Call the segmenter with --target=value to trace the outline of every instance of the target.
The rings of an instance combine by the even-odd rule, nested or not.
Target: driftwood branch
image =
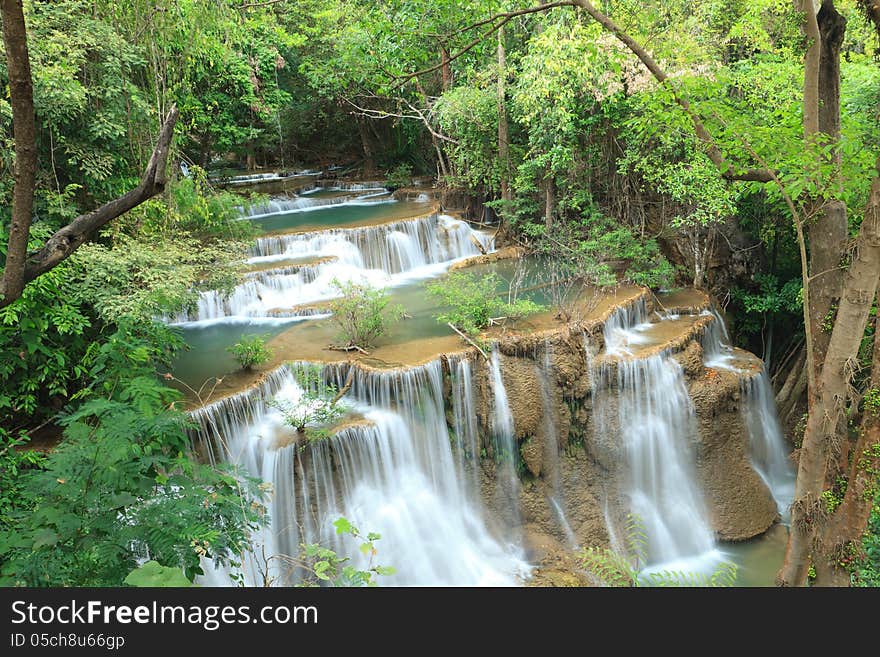
[[[485,351],[473,340],[456,327],[455,325],[448,321],[448,326],[467,342],[472,346],[477,349],[482,356],[487,360],[489,359]]]
[[[345,382],[342,388],[340,389],[331,402],[331,406],[336,404],[350,389],[353,382],[353,378],[354,370],[352,367],[349,372]]]
[[[347,345],[332,345],[332,344],[328,346],[328,349],[335,351],[348,352],[356,351],[361,353],[365,355],[370,355],[370,352],[355,344]]]
[[[96,234],[98,230],[111,221],[163,191],[167,182],[166,167],[171,141],[179,113],[176,106],[172,106],[163,124],[154,150],[138,186],[124,195],[107,203],[90,213],[81,215],[52,235],[42,248],[28,255],[25,265],[23,279],[25,284],[52,269],[69,257],[72,253]],[[5,284],[0,283],[0,308],[8,305],[21,295],[6,294]]]

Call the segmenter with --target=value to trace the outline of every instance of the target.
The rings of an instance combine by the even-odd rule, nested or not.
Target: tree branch
[[[497,13],[481,21],[470,25],[455,32],[452,36],[486,25],[491,24],[490,28],[475,38],[460,50],[446,58],[440,63],[403,76],[397,76],[398,81],[391,89],[397,89],[410,80],[432,72],[448,65],[480,44],[484,39],[493,34],[499,29],[516,17],[529,14],[543,12],[556,7],[574,7],[577,3],[573,0],[566,0],[509,12]]]
[[[252,2],[241,5],[236,9],[240,10],[244,10],[250,8],[255,8],[268,6],[272,5],[277,4],[285,0],[264,0],[259,2]]]
[[[52,269],[69,257],[77,248],[93,237],[96,232],[107,223],[163,191],[166,183],[166,166],[172,137],[179,114],[176,106],[172,106],[163,124],[154,150],[138,187],[122,196],[107,203],[90,213],[81,215],[52,235],[42,248],[28,255],[23,272],[23,280],[25,284]],[[0,308],[8,305],[20,296],[20,291],[16,294],[6,289],[5,280],[0,285]],[[7,260],[7,271],[10,266]]]

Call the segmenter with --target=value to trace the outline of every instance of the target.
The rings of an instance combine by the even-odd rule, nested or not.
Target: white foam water
[[[273,483],[275,489],[269,507],[271,525],[256,535],[240,571],[247,585],[294,585],[302,574],[281,556],[297,554],[299,543],[321,543],[352,559],[357,567],[367,567],[368,559],[359,554],[357,542],[334,534],[332,522],[343,516],[365,532],[380,532],[377,563],[394,566],[396,574],[379,579],[383,585],[496,586],[517,584],[530,570],[519,549],[493,536],[486,527],[479,500],[466,481],[450,441],[445,418],[442,365],[439,360],[420,367],[398,371],[379,372],[349,369],[350,365],[325,366],[326,379],[352,383],[346,399],[363,419],[327,439],[313,443],[304,452],[294,445],[277,448],[278,440],[288,432],[278,411],[265,403],[270,396],[295,402],[303,394],[292,369],[283,368],[269,376],[262,388],[196,411],[197,438],[213,455],[245,466],[250,473]],[[229,584],[229,569],[210,569],[200,581],[205,584]]]

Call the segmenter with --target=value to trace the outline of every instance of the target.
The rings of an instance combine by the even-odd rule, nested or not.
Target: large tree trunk
[[[847,239],[847,208],[842,201],[834,199],[821,204],[813,221],[808,222],[806,232],[810,247],[810,328],[812,335],[812,364],[814,380],[818,382],[831,334],[822,328],[840,294],[845,272],[840,265],[843,258]],[[815,139],[815,130],[831,139],[836,145],[840,138],[840,51],[846,28],[846,19],[837,12],[832,0],[824,0],[816,18],[815,33],[818,41],[812,45],[806,56],[805,76],[810,82],[805,82],[804,99],[804,117],[805,138],[809,141]],[[808,114],[808,103],[817,102],[815,122]],[[835,147],[831,158],[838,167],[840,162],[839,149]],[[809,390],[810,403],[814,402],[818,393],[814,390]],[[808,26],[807,34],[813,36],[813,28]],[[815,89],[815,101],[811,95]]]
[[[21,0],[2,0],[3,41],[5,45],[13,119],[13,132],[15,148],[14,181],[11,224],[9,230],[6,259],[0,291],[7,303],[20,296],[26,282],[24,274],[33,209],[37,160],[35,120],[32,80],[29,59],[26,29]]]
[[[826,472],[830,461],[836,461],[836,453],[841,441],[846,439],[846,407],[849,381],[880,276],[880,158],[877,160],[877,171],[857,241],[854,258],[847,272],[837,314],[818,385],[818,395],[810,410],[802,447],[799,456],[799,466],[792,512],[791,530],[784,565],[777,578],[779,585],[800,586],[806,583],[811,560],[826,559],[821,553],[821,545],[814,545],[816,529],[823,517],[821,494],[825,488]]]
[[[816,577],[814,584],[818,586],[846,586],[850,584],[850,573],[848,569],[856,555],[862,552],[860,543],[869,519],[878,484],[880,468],[880,409],[877,405],[877,396],[880,392],[880,316],[875,321],[875,329],[870,382],[870,395],[866,395],[858,437],[850,466],[846,492],[843,500],[820,530],[814,562]]]

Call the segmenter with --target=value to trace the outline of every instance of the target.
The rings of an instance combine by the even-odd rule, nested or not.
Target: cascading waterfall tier
[[[750,456],[754,468],[772,493],[783,522],[788,522],[790,504],[794,497],[796,473],[793,463],[788,457],[788,450],[780,424],[773,394],[763,363],[757,371],[739,367],[736,351],[731,347],[726,325],[718,312],[714,308],[704,312],[714,316],[715,320],[704,334],[702,341],[706,366],[732,371],[740,375],[743,404],[743,415],[749,435]]]
[[[172,319],[174,323],[252,322],[262,319],[276,321],[280,318],[300,319],[322,313],[313,309],[304,311],[298,307],[335,298],[339,293],[332,282],[365,282],[375,287],[395,286],[411,280],[440,274],[453,262],[493,249],[493,239],[488,235],[474,230],[465,222],[446,215],[434,215],[358,228],[323,230],[259,238],[256,243],[250,262],[255,265],[294,259],[319,259],[319,263],[309,266],[275,268],[253,273],[229,295],[214,290],[200,293],[195,310]]]
[[[404,585],[513,585],[529,570],[517,547],[503,544],[486,529],[479,501],[467,483],[460,461],[451,444],[445,418],[442,364],[439,360],[407,370],[370,370],[347,363],[323,366],[324,379],[349,386],[345,399],[360,419],[329,438],[311,443],[304,449],[289,443],[290,429],[284,426],[281,413],[267,402],[273,397],[295,403],[303,394],[296,377],[297,364],[277,370],[258,388],[198,410],[193,415],[199,428],[196,440],[206,445],[210,454],[244,466],[249,473],[273,484],[274,492],[268,508],[272,524],[253,537],[253,550],[241,568],[247,584],[293,584],[298,573],[284,569],[281,557],[264,560],[262,555],[296,555],[300,543],[321,543],[347,555],[357,552],[357,545],[347,544],[333,532],[332,521],[344,516],[363,530],[382,534],[378,546],[381,564],[394,566],[397,572],[382,583]],[[203,583],[228,584],[228,572],[221,569],[208,572]]]
[[[333,206],[358,206],[397,203],[385,187],[365,187],[361,189],[364,193],[356,195],[345,195],[326,197],[312,197],[316,193],[322,191],[342,191],[335,188],[328,189],[316,187],[295,196],[278,196],[261,203],[257,203],[249,206],[242,212],[242,219],[255,219],[280,214],[291,214],[319,210]]]
[[[630,509],[644,525],[648,540],[649,564],[679,564],[714,553],[714,538],[701,492],[696,482],[693,453],[691,447],[697,432],[694,414],[681,367],[665,353],[657,353],[645,358],[624,358],[603,362],[594,376],[593,406],[595,430],[602,441],[615,441],[621,446],[621,457],[625,465],[621,487]]]
[[[645,526],[648,539],[649,569],[710,570],[721,556],[714,546],[714,537],[702,491],[697,483],[694,446],[700,440],[693,406],[681,365],[674,359],[671,347],[658,351],[644,348],[652,341],[648,309],[641,303],[614,311],[604,325],[605,350],[592,363],[594,433],[598,443],[618,445],[620,460],[625,466],[619,487],[631,510]],[[698,313],[712,320],[700,320],[700,342],[706,367],[736,371],[741,386],[742,412],[752,466],[771,492],[783,517],[793,490],[794,475],[786,451],[769,384],[763,370],[755,367],[754,357],[744,361],[730,346],[723,320],[713,308]],[[680,320],[679,314],[658,314],[659,322]],[[587,343],[588,364],[592,356]]]
[[[650,352],[641,358],[634,355],[639,346],[649,343],[650,313],[645,300],[641,298],[635,303],[616,309],[603,325],[604,353],[594,359],[586,342],[587,359],[592,371],[594,432],[598,443],[615,446],[624,465],[619,488],[631,511],[644,526],[647,537],[648,569],[700,569],[719,560],[704,498],[696,480],[694,445],[698,434],[693,405],[689,396],[682,369],[667,350]],[[621,534],[615,527],[608,527],[612,536]]]

